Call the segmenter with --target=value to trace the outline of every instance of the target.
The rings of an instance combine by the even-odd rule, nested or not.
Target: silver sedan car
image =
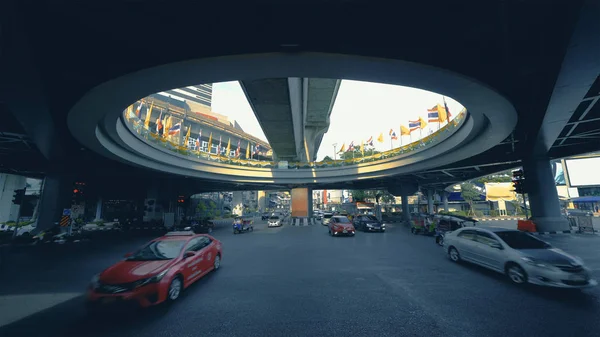
[[[446,234],[444,241],[444,248],[451,260],[455,262],[468,261],[507,275],[512,282],[518,284],[529,283],[546,286],[565,288],[583,288],[595,286],[597,282],[590,277],[590,272],[579,258],[572,256],[529,234],[521,231],[490,227],[466,227]]]

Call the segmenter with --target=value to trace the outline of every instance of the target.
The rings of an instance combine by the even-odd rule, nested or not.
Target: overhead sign
[[[65,216],[70,216],[71,214],[71,209],[63,209],[63,211],[62,215]]]

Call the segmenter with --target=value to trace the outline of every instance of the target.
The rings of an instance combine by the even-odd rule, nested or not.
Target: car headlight
[[[534,259],[527,257],[520,258],[528,264],[541,268],[551,269],[555,269],[556,268],[552,265],[542,261],[538,261]]]
[[[134,285],[134,287],[139,287],[152,283],[157,283],[166,275],[169,270],[170,269],[167,269],[154,276],[136,281]]]
[[[93,289],[97,289],[100,285],[99,278],[99,274],[97,274],[93,276],[90,282],[90,287]]]
[[[373,227],[373,226],[374,225],[370,224],[365,225],[370,228]]]

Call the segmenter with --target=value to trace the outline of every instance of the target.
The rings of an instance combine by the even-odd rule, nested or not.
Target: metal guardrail
[[[451,121],[442,127],[437,131],[419,140],[397,148],[375,154],[348,159],[302,163],[300,162],[287,162],[287,169],[308,169],[338,167],[373,162],[380,160],[396,157],[425,147],[434,145],[442,141],[442,136],[451,132],[459,128],[465,121],[468,114],[465,108]],[[200,159],[238,166],[246,166],[262,168],[281,168],[280,162],[235,158],[194,150],[176,143],[144,126],[144,121],[136,116],[126,117],[127,109],[123,113],[123,120],[133,134],[145,141],[179,154],[182,155]]]

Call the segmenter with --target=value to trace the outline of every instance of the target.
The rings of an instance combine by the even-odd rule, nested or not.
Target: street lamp
[[[337,160],[336,156],[337,150],[336,152],[337,143],[334,143],[332,144],[334,148],[334,160]]]

